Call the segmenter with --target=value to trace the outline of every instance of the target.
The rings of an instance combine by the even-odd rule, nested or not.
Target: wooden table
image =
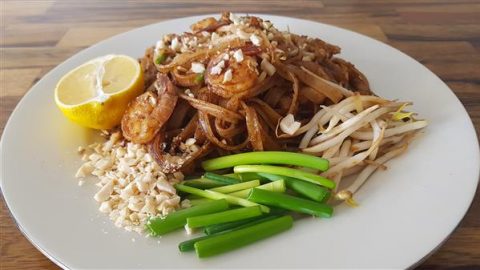
[[[233,1],[222,4],[217,1],[162,1],[12,1],[1,0],[1,87],[0,98],[1,104],[0,127],[2,132],[9,115],[21,98],[35,82],[51,69],[80,50],[108,37],[127,30],[167,19],[206,13],[215,13],[228,10],[235,12],[266,13],[298,17],[335,25],[356,31],[392,45],[420,61],[445,81],[463,103],[474,123],[478,135],[480,130],[480,1],[419,0],[395,0],[391,1],[371,0],[362,1],[336,0],[308,1]],[[418,268],[457,267],[480,267],[480,197],[477,189],[477,195],[469,211],[457,229],[441,248]],[[31,245],[16,227],[2,199],[0,216],[1,220],[1,248],[0,269],[54,269],[58,268]]]

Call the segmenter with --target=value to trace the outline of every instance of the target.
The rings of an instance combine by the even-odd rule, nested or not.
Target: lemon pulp
[[[143,92],[144,88],[143,76],[143,72],[139,63],[134,59],[128,56],[122,55],[109,55],[97,58],[85,63],[66,74],[59,81],[55,89],[55,100],[57,105],[67,118],[80,125],[91,128],[98,129],[108,129],[112,128],[120,123],[123,114],[131,100]]]

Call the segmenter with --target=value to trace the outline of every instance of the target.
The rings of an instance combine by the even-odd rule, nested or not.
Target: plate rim
[[[57,70],[61,70],[66,63],[79,54],[83,54],[88,50],[95,47],[102,46],[112,40],[120,37],[152,26],[158,24],[175,21],[182,21],[187,19],[202,18],[209,16],[216,17],[222,13],[203,13],[189,16],[171,18],[155,22],[128,30],[99,41],[74,53],[60,63],[55,66],[46,73],[36,82],[32,85],[15,106],[5,124],[0,141],[0,173],[0,192],[2,193],[6,207],[11,218],[18,229],[32,245],[50,260],[58,266],[64,269],[69,269],[68,266],[47,252],[39,243],[35,243],[18,221],[11,209],[9,202],[3,190],[3,164],[2,157],[4,153],[3,146],[5,142],[4,137],[5,131],[9,130],[12,120],[28,96],[32,94],[32,89]],[[338,26],[311,19],[307,19],[299,17],[264,13],[249,13],[237,12],[234,14],[243,15],[251,15],[261,17],[267,17],[279,19],[285,18],[300,21],[309,24],[319,24],[333,28],[337,31],[342,31],[347,32],[351,35],[361,36],[369,40],[387,47],[402,55],[402,57],[406,57],[413,61],[424,69],[425,69],[446,87],[461,106],[463,114],[467,117],[469,125],[466,127],[472,132],[475,139],[473,143],[476,149],[477,159],[480,159],[480,151],[479,134],[477,134],[473,121],[464,105],[455,93],[440,77],[427,67],[406,53],[384,42],[363,34]],[[477,181],[469,199],[469,203],[462,215],[452,230],[429,252],[408,267],[410,269],[419,265],[425,261],[441,247],[446,242],[459,226],[462,221],[471,208],[480,182],[480,163],[476,169]]]

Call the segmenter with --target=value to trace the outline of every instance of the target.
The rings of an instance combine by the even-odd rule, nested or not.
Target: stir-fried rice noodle
[[[130,141],[149,145],[150,152],[165,173],[179,171],[192,173],[203,159],[237,152],[273,150],[300,151],[329,159],[331,168],[322,175],[332,178],[337,184],[338,193],[337,199],[351,200],[351,195],[357,191],[373,172],[387,161],[403,152],[415,133],[427,125],[426,121],[416,121],[412,114],[404,111],[405,106],[411,103],[386,100],[371,93],[366,77],[350,63],[334,56],[340,52],[340,48],[317,39],[277,30],[270,22],[251,16],[232,19],[231,13],[224,13],[220,19],[207,18],[191,26],[192,32],[165,35],[154,47],[148,48],[140,62],[145,73],[145,92],[130,104],[122,120],[123,136]],[[356,175],[356,179],[349,185],[342,185],[342,177]],[[193,138],[196,146],[187,151],[180,146]]]

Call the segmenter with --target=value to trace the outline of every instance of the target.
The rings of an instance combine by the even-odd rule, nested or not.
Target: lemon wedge
[[[55,102],[65,116],[74,122],[85,127],[97,129],[109,129],[114,127],[120,123],[129,102],[144,91],[143,72],[139,63],[134,59],[128,56],[122,55],[106,55],[87,62],[74,69],[62,77],[57,84],[55,90]]]

